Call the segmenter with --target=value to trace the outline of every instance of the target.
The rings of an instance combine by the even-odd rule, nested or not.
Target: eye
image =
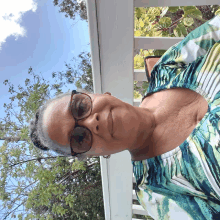
[[[99,120],[99,116],[97,115],[96,119],[97,117],[97,120]]]

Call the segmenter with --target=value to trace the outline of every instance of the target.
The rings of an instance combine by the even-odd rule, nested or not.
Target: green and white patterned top
[[[154,220],[203,220],[220,219],[220,16],[218,15],[193,31],[179,43],[171,47],[160,59],[154,67],[152,71],[150,84],[145,96],[163,90],[173,88],[188,88],[198,93],[204,97],[208,103],[208,111],[189,136],[183,143],[172,150],[159,156],[139,161],[131,161],[133,166],[133,170],[137,185],[135,190],[139,202]]]

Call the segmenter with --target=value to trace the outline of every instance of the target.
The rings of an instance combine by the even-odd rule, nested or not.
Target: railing
[[[134,81],[147,81],[146,73],[142,70],[134,70],[133,61],[134,63],[134,51],[137,49],[167,49],[179,41],[183,38],[151,37],[134,37],[134,7],[150,7],[173,6],[208,5],[215,5],[219,4],[219,0],[154,0],[86,0],[88,17],[90,40],[93,75],[93,84],[95,93],[103,93],[109,91],[117,98],[134,106],[140,106],[140,100],[133,100],[133,85]],[[100,158],[101,164],[102,181],[105,212],[105,220],[131,220],[133,214],[147,215],[147,212],[140,206],[132,204],[132,199],[136,199],[136,195],[132,187],[132,172],[131,157],[128,151],[124,151],[120,153],[114,154],[107,160],[102,157]]]
[[[143,207],[139,204],[140,205],[134,204],[132,201],[132,214],[141,215],[148,215],[147,211],[143,209]],[[137,198],[136,193],[134,188],[133,186],[132,195],[132,200],[138,201]],[[135,185],[136,183],[135,178],[133,175],[132,181]],[[137,220],[137,218],[132,218],[132,220]]]

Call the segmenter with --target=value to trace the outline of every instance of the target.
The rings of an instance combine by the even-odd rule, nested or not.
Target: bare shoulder
[[[206,113],[208,109],[208,103],[203,96],[191,90],[182,88],[176,88],[174,89],[162,90],[162,91],[155,93],[145,98],[139,107],[153,109],[155,110],[158,118],[159,118],[160,124],[155,131],[153,137],[150,138],[153,140],[146,148],[139,151],[137,155],[133,156],[135,160],[141,160],[157,156],[169,151],[177,147],[186,140],[196,126],[202,119]]]

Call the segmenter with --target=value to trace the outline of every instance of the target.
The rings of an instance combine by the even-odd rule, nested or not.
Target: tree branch
[[[12,137],[8,137],[4,136],[5,137],[1,137],[0,140],[4,140],[10,142],[26,141],[28,141],[28,139],[21,139],[21,137],[19,136]]]
[[[100,183],[103,181],[99,181],[97,182],[96,183],[96,184],[88,186],[89,187],[84,188],[84,191],[86,191],[92,187],[93,188],[94,188],[101,185]],[[81,195],[88,196],[88,194],[87,194],[83,194]]]
[[[76,170],[76,171],[71,173],[71,171],[66,173],[67,174],[64,174],[62,178],[64,177],[64,179],[61,179],[60,182],[56,183],[59,184],[60,184],[70,176],[73,176],[79,172],[81,170]],[[89,168],[95,165],[96,164],[98,163],[96,162],[95,162],[91,164],[86,167]],[[88,172],[86,171],[84,172],[82,173],[84,174]]]
[[[18,163],[11,165],[10,167],[16,166],[16,165],[24,163],[31,161],[35,161],[33,160],[37,161],[36,160],[38,161],[44,159],[46,160],[49,159],[60,157],[67,157],[65,156],[53,156],[55,157],[50,157],[42,158],[44,157],[40,158],[36,158],[24,161],[22,161]]]
[[[182,20],[184,18],[182,17],[180,18],[171,24],[170,27],[166,28],[162,28],[156,30],[158,31],[166,31],[176,25],[177,25],[178,21]]]
[[[39,180],[37,180],[35,181],[22,189],[22,190],[19,194],[12,202],[14,204],[19,197],[21,194],[22,196],[21,192],[22,192],[27,188],[37,182]]]
[[[17,209],[26,202],[26,200],[23,202],[10,212],[5,216],[3,220],[7,219],[7,217]]]

